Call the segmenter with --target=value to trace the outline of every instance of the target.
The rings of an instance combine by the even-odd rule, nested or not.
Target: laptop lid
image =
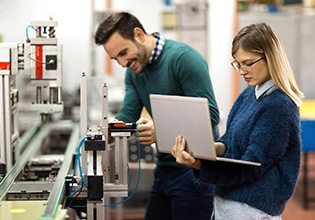
[[[196,158],[210,160],[216,160],[216,155],[212,130],[208,101],[206,98],[163,95],[150,94],[150,98],[152,114],[155,128],[157,143],[157,149],[159,152],[171,154],[175,142],[175,138],[180,134],[187,140],[187,147],[186,151]]]

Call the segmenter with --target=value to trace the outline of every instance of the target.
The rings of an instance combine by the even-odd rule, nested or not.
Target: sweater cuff
[[[197,190],[203,195],[205,194],[209,194],[214,195],[214,185],[207,182],[200,181],[200,175],[201,171],[196,169],[193,169],[194,180],[193,180]]]
[[[213,161],[201,160],[201,169],[199,170],[194,169],[194,175],[195,181],[196,181],[203,184],[214,184],[215,182],[215,172],[216,174],[215,167],[215,162]]]

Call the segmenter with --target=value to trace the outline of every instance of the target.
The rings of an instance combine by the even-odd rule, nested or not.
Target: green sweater
[[[170,40],[166,40],[165,44],[161,53],[156,61],[151,64],[147,64],[142,73],[135,75],[131,69],[127,68],[125,79],[125,97],[121,108],[116,117],[119,120],[126,122],[136,122],[139,118],[144,105],[148,112],[152,116],[151,108],[149,98],[149,94],[155,94],[176,95],[198,97],[206,97],[209,101],[209,107],[213,129],[213,134],[215,139],[219,137],[218,127],[217,126],[219,122],[219,110],[215,98],[210,78],[208,66],[204,58],[195,50],[186,44]],[[179,167],[182,166],[176,163],[172,155],[160,153],[157,153],[157,165],[164,166],[174,166]]]

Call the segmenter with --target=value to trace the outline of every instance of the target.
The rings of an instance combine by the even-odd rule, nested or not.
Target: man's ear
[[[143,43],[145,40],[145,34],[140,28],[136,27],[135,29],[134,27],[134,36],[135,40],[136,40],[141,43]]]

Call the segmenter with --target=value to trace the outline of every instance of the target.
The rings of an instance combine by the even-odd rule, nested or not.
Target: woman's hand
[[[172,155],[176,158],[176,162],[181,164],[189,166],[200,170],[201,166],[201,161],[198,159],[193,158],[190,154],[185,151],[186,141],[183,137],[179,135],[175,140],[175,144],[172,150]]]
[[[224,143],[220,142],[216,142],[214,143],[215,147],[217,156],[221,156],[220,157],[224,156],[224,155],[226,151],[226,145],[225,147]]]

